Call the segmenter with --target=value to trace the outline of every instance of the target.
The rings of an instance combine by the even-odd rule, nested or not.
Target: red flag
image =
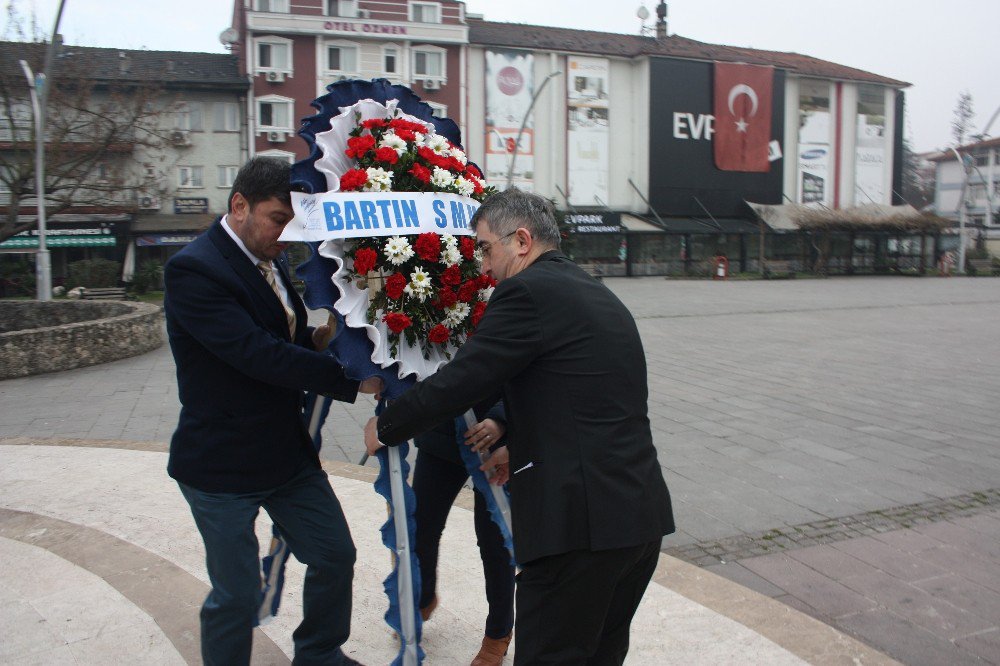
[[[714,157],[716,166],[719,170],[749,172],[768,172],[770,167],[768,156],[768,146],[771,134],[773,67],[715,62],[714,67]]]

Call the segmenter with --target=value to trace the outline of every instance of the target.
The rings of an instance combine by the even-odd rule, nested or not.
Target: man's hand
[[[332,313],[328,317],[328,322],[314,329],[312,336],[312,340],[315,350],[321,352],[325,351],[328,347],[330,342],[334,335],[336,328],[336,319]]]
[[[509,456],[507,446],[502,446],[495,450],[492,456],[483,462],[480,469],[488,475],[490,483],[496,485],[504,485],[509,479]],[[488,474],[492,470],[492,477]]]
[[[483,450],[488,450],[490,446],[496,444],[503,436],[505,432],[505,427],[493,419],[487,418],[471,427],[464,435],[466,444],[472,447],[473,451],[479,452]]]
[[[380,394],[384,387],[383,381],[380,377],[374,376],[361,381],[359,388],[359,393],[368,394],[374,394],[377,400],[380,399]]]
[[[377,417],[372,417],[366,424],[364,428],[364,440],[366,449],[369,456],[374,456],[383,446],[378,438],[377,431]]]

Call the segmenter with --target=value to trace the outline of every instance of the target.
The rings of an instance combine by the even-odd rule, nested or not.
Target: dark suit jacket
[[[174,479],[205,492],[252,492],[281,485],[308,464],[320,464],[301,415],[303,389],[331,394],[336,398],[353,403],[359,383],[344,377],[342,369],[331,356],[312,351],[311,330],[306,324],[307,313],[290,280],[284,256],[275,262],[296,312],[295,341],[291,342],[285,312],[278,298],[259,271],[217,222],[170,260],[165,267],[165,312],[170,345],[176,364],[181,411],[178,426],[171,441],[168,472]]]
[[[476,332],[448,364],[387,407],[379,418],[379,438],[389,444],[405,440],[501,391],[506,409],[512,475],[510,483],[515,554],[519,563],[574,550],[603,550],[649,543],[674,530],[670,499],[653,446],[647,411],[648,396],[645,357],[635,322],[626,307],[604,286],[558,252],[548,252],[518,274],[499,283]]]

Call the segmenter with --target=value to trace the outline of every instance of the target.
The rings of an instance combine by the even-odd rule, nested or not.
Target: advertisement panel
[[[855,151],[855,205],[874,203],[890,203],[886,196],[884,165],[887,153],[885,125],[885,109],[884,92],[881,87],[869,85],[859,85],[856,144]]]
[[[798,182],[797,203],[831,207],[833,201],[830,140],[831,122],[829,87],[828,82],[803,80],[800,84],[799,111],[798,162]]]
[[[608,201],[609,159],[609,91],[610,65],[607,59],[568,56],[567,96],[568,116],[567,133],[569,202],[575,205],[598,205]]]
[[[529,109],[534,93],[533,67],[535,58],[531,52],[510,50],[496,51],[488,50],[485,55],[486,65],[486,138],[485,176],[491,185],[504,189],[519,129]],[[517,148],[512,182],[514,186],[526,191],[533,191],[534,163],[533,119],[529,116]]]

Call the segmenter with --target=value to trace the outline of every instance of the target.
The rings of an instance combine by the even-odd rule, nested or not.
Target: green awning
[[[116,238],[112,235],[73,236],[47,235],[46,240],[46,246],[50,248],[65,247],[104,247],[116,245]],[[39,245],[38,236],[21,237],[17,236],[0,243],[0,249],[37,249]]]

